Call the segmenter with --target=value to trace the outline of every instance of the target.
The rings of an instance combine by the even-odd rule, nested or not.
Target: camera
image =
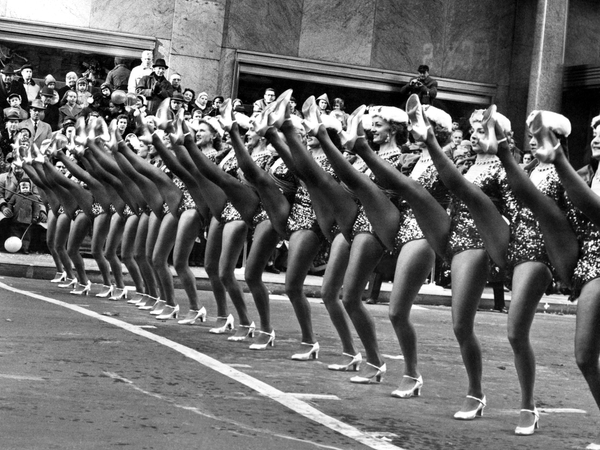
[[[410,86],[415,87],[421,87],[423,85],[421,81],[418,79],[414,79],[410,81]]]

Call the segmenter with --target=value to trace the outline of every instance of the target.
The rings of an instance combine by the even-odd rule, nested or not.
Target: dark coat
[[[149,75],[142,77],[136,88],[136,94],[145,96],[148,101],[147,111],[152,116],[156,111],[158,107],[163,100],[172,96],[174,91],[170,82],[163,76],[159,77],[154,72]]]

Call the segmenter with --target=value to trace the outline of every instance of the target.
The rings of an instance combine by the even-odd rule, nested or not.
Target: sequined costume
[[[176,186],[181,190],[182,196],[180,204],[177,212],[180,217],[184,211],[192,209],[196,209],[196,205],[189,191],[184,183],[177,176],[173,176],[173,181]]]
[[[402,246],[411,241],[417,240],[426,238],[419,226],[413,211],[405,200],[401,197],[396,196],[391,199],[401,213],[399,226],[394,245],[394,255],[399,254]],[[430,157],[428,157],[429,165],[414,179],[427,190],[438,203],[445,207],[449,204],[449,191],[440,179],[438,171],[431,161]]]
[[[505,171],[498,157],[493,157],[474,164],[469,170],[479,165],[487,165],[487,170],[475,178],[472,182],[482,190],[493,202],[503,216],[507,217],[510,221],[516,210],[516,200],[509,187]],[[466,250],[475,249],[485,249],[484,244],[473,219],[466,205],[458,197],[453,196],[449,208],[451,223],[447,250],[449,260],[456,254]]]
[[[531,210],[522,205],[521,202],[517,201],[517,210],[511,222],[511,239],[509,243],[508,252],[509,271],[507,275],[511,278],[513,268],[520,263],[531,261],[540,262],[548,266],[555,276],[555,274],[546,251],[542,233],[538,222],[534,216]],[[541,169],[537,168],[533,171],[544,176],[543,180],[537,187],[544,194],[554,200],[563,211],[567,212],[567,206],[565,196],[565,191],[553,165],[549,165]]]
[[[317,221],[316,215],[312,206],[312,201],[308,191],[304,183],[300,182],[298,188],[294,197],[290,212],[286,226],[286,232],[290,235],[296,231],[305,230],[310,230],[314,232],[325,242],[325,237],[322,232]],[[323,153],[314,158],[318,165],[326,172],[339,181],[339,179],[335,173],[330,163]]]
[[[93,202],[91,206],[91,208],[92,214],[94,218],[99,216],[100,215],[105,213],[105,211],[101,204],[97,202]]]

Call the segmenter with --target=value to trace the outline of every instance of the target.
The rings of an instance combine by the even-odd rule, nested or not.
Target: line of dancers
[[[264,350],[275,343],[275,331],[270,317],[269,296],[261,275],[280,239],[290,240],[285,286],[303,337],[293,361],[318,359],[320,348],[313,329],[310,306],[302,287],[313,260],[324,244],[331,247],[322,286],[322,298],[341,343],[341,358],[327,369],[358,372],[349,381],[360,384],[379,383],[386,374],[387,367],[379,348],[374,321],[361,299],[370,275],[386,252],[398,257],[388,313],[405,360],[404,372],[392,396],[404,399],[421,395],[425,380],[418,366],[417,336],[410,318],[411,307],[438,254],[450,264],[452,276],[452,325],[467,375],[466,397],[453,418],[466,421],[481,417],[488,401],[482,383],[482,350],[474,330],[475,316],[489,271],[494,267],[505,270],[513,291],[507,330],[522,393],[516,435],[532,435],[540,422],[534,399],[535,359],[529,333],[539,301],[553,278],[571,286],[578,304],[575,340],[575,358],[596,402],[600,406],[600,174],[594,170],[587,184],[569,164],[567,140],[572,128],[566,117],[547,111],[533,111],[527,120],[531,147],[539,163],[529,175],[516,163],[507,143],[511,122],[492,106],[471,114],[471,143],[477,155],[473,166],[463,175],[443,151],[453,127],[450,115],[411,96],[404,110],[392,106],[360,107],[348,118],[346,130],[337,119],[319,113],[313,96],[303,104],[304,120],[289,113],[290,89],[252,120],[233,110],[231,100],[224,101],[218,117],[186,122],[177,102],[165,100],[154,117],[144,117],[134,110],[136,133],[125,141],[116,127],[97,118],[81,119],[41,147],[19,145],[18,162],[43,193],[48,206],[48,245],[58,270],[54,281],[76,295],[88,295],[91,287],[78,247],[92,227],[92,253],[102,274],[104,287],[96,296],[115,300],[124,299],[162,320],[179,319],[178,324],[189,325],[207,318],[206,308],[200,305],[188,258],[198,233],[207,230],[205,265],[217,307],[217,320],[210,333],[227,334],[230,341],[251,342],[250,350]],[[253,234],[244,276],[259,313],[257,325],[250,317],[234,269],[249,231]],[[401,147],[410,137],[425,148],[408,174],[401,171]],[[174,267],[189,302],[188,312],[181,318],[167,259],[172,250]],[[600,156],[600,115],[592,120],[594,169]],[[120,262],[126,265],[136,290],[125,287]],[[232,149],[219,160],[224,132],[229,134]],[[351,335],[354,327],[365,351],[364,360]],[[227,294],[233,304],[237,318],[228,312]],[[600,450],[600,437],[586,448]],[[341,149],[357,156],[351,163]]]

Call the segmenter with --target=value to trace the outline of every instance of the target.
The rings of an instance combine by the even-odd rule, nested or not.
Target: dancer
[[[598,231],[600,224],[600,180],[597,173],[591,178],[591,187],[580,177],[568,161],[564,141],[553,131],[561,128],[561,116],[543,111],[536,114],[532,119],[530,129],[538,144],[537,157],[541,162],[553,163],[569,198],[580,211],[574,216],[577,235],[581,243],[580,254],[573,276],[573,296],[578,299],[575,338],[575,356],[577,364],[587,383],[597,405],[600,409],[600,368],[599,364],[600,350],[600,285],[599,247],[600,235]],[[593,139],[591,143],[592,157],[596,160],[600,159],[600,115],[592,118]],[[585,449],[594,450],[600,449],[600,434]]]

